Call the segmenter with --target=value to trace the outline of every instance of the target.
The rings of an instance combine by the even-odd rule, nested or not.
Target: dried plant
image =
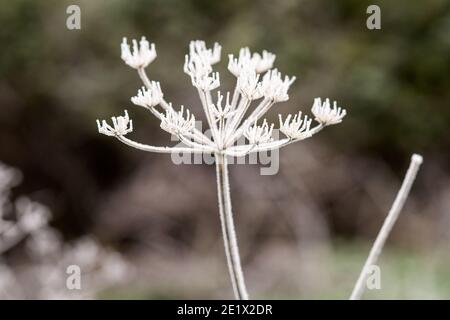
[[[299,113],[295,116],[289,115],[284,121],[280,115],[280,131],[287,137],[280,139],[272,138],[273,126],[264,119],[261,125],[257,124],[275,103],[289,100],[288,91],[296,77],[282,76],[278,70],[273,68],[275,55],[266,51],[252,54],[248,48],[242,48],[237,57],[229,55],[228,69],[236,78],[236,85],[233,91],[225,94],[218,92],[214,102],[212,91],[220,87],[220,78],[218,73],[213,71],[213,65],[220,61],[221,46],[215,42],[213,48],[207,48],[204,41],[192,41],[189,46],[189,54],[185,56],[184,72],[189,75],[193,86],[197,89],[203,111],[206,117],[212,138],[195,127],[195,118],[191,112],[182,106],[180,111],[176,111],[163,95],[159,82],[151,81],[144,70],[157,56],[155,46],[142,37],[140,41],[133,40],[131,49],[125,37],[121,45],[121,57],[125,63],[136,70],[145,86],[130,100],[136,105],[146,108],[161,121],[161,128],[179,139],[184,146],[154,146],[138,143],[124,136],[134,129],[126,111],[124,116],[112,117],[112,126],[106,122],[97,120],[98,131],[103,134],[114,137],[125,144],[141,150],[160,153],[197,153],[213,155],[216,163],[217,183],[219,210],[226,256],[234,294],[237,299],[249,299],[241,265],[232,211],[228,171],[227,157],[241,157],[253,153],[278,149],[310,137],[327,126],[340,123],[346,114],[345,110],[338,107],[334,101],[333,106],[327,98],[324,102],[319,98],[314,100],[312,112],[318,124],[312,127],[312,119]],[[237,140],[247,138],[247,144],[236,145]],[[261,100],[252,109],[251,105],[255,100]]]

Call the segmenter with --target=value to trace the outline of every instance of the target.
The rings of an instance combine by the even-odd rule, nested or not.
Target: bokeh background
[[[216,40],[223,46],[222,61],[217,68],[221,73],[222,90],[231,90],[234,79],[226,70],[228,53],[237,53],[240,47],[249,46],[252,51],[268,50],[277,54],[276,65],[283,74],[298,76],[287,102],[274,106],[267,118],[276,122],[278,113],[309,112],[314,97],[330,97],[349,111],[341,125],[330,127],[307,141],[290,146],[280,151],[280,172],[273,176],[261,176],[258,165],[235,165],[231,167],[232,198],[243,264],[252,298],[323,299],[347,299],[369,250],[400,185],[412,153],[421,153],[425,160],[411,194],[379,263],[382,273],[382,289],[367,292],[366,298],[450,298],[450,133],[450,3],[444,0],[410,1],[313,0],[253,1],[164,0],[148,1],[97,0],[93,1],[18,0],[0,2],[0,161],[23,172],[22,183],[13,189],[12,198],[24,195],[47,206],[53,214],[50,223],[68,243],[84,236],[95,237],[102,245],[120,252],[135,267],[135,275],[122,284],[98,291],[99,298],[232,298],[222,244],[216,199],[214,167],[205,165],[173,165],[169,155],[143,153],[97,133],[95,119],[121,114],[127,108],[135,123],[132,139],[156,145],[170,144],[170,137],[159,129],[159,122],[141,108],[134,107],[129,100],[142,85],[136,73],[119,59],[121,37],[137,38],[143,35],[156,44],[158,56],[148,69],[150,79],[160,81],[166,98],[176,105],[185,104],[201,119],[202,115],[198,97],[182,67],[190,39],[203,39],[211,46]],[[66,7],[72,3],[81,7],[81,30],[66,29]],[[371,4],[380,5],[382,30],[366,29],[366,8]],[[4,258],[14,271],[18,262],[9,251]]]

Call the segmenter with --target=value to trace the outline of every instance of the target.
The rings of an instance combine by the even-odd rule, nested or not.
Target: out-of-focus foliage
[[[21,179],[20,171],[6,166],[0,162],[0,299],[93,299],[101,291],[113,286],[126,279],[132,274],[133,270],[120,255],[113,251],[104,248],[91,238],[82,239],[70,245],[62,243],[60,234],[48,225],[48,219],[52,216],[47,208],[38,203],[30,201],[25,195],[12,203],[10,197],[11,190]],[[74,274],[74,267],[78,273],[78,280],[70,282],[66,279],[68,274]],[[84,289],[81,285],[81,271],[83,276]],[[10,253],[16,253],[16,260]]]
[[[159,123],[142,109],[134,108],[129,100],[141,85],[136,74],[120,60],[120,43],[123,36],[134,38],[144,35],[155,44],[158,56],[148,69],[150,78],[161,82],[166,97],[176,105],[185,104],[201,117],[199,101],[182,68],[189,40],[202,38],[210,44],[217,40],[223,47],[222,62],[217,66],[223,85],[231,89],[233,78],[226,70],[228,53],[236,53],[242,45],[256,51],[266,49],[277,54],[275,64],[283,74],[296,75],[298,80],[291,88],[289,101],[274,108],[267,117],[276,122],[277,114],[309,109],[315,97],[330,97],[346,108],[349,114],[342,123],[301,146],[292,146],[281,152],[280,174],[273,177],[258,177],[254,166],[232,168],[233,194],[245,267],[251,269],[271,257],[267,252],[286,245],[284,241],[306,243],[327,242],[331,247],[335,236],[350,238],[354,235],[373,236],[387,211],[412,152],[422,153],[425,162],[400,226],[392,240],[430,249],[438,243],[448,247],[450,175],[450,136],[447,131],[450,123],[450,2],[443,0],[415,1],[308,0],[258,1],[161,0],[147,1],[97,0],[93,1],[17,0],[0,4],[0,160],[20,168],[28,179],[14,193],[31,194],[32,198],[48,205],[54,214],[53,223],[68,237],[93,232],[126,248],[139,244],[150,252],[194,252],[199,254],[221,250],[215,200],[213,170],[205,166],[173,166],[168,156],[146,154],[127,148],[97,134],[95,120],[130,110],[136,127],[133,139],[158,145],[166,144],[171,139],[158,129]],[[371,31],[366,28],[366,7],[371,4],[380,5],[382,29]],[[81,7],[81,30],[66,30],[66,7],[75,3]],[[221,285],[228,291],[226,274]],[[267,188],[271,188],[272,198],[267,198]],[[250,287],[258,282],[250,277]],[[195,185],[186,183],[195,178]]]

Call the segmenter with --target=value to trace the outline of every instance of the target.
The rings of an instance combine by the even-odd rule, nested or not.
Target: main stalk
[[[227,262],[235,298],[239,300],[248,300],[248,295],[241,265],[238,244],[233,219],[229,181],[227,162],[226,156],[222,154],[215,154],[217,181],[217,185],[219,209],[224,244]]]

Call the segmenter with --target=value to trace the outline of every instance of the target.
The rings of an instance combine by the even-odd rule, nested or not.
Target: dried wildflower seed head
[[[290,113],[283,122],[282,117],[283,116],[279,115],[280,131],[288,137],[292,139],[301,140],[306,138],[311,137],[312,134],[310,130],[312,119],[310,119],[305,115],[302,120],[302,112],[298,112],[293,118]]]
[[[324,125],[331,125],[335,124],[340,123],[346,114],[346,110],[338,107],[336,101],[333,102],[333,107],[331,107],[330,102],[328,98],[322,103],[321,98],[315,98],[313,106],[311,110],[315,117],[316,121]]]
[[[185,57],[184,72],[193,78],[196,77],[201,77],[206,76],[210,73],[212,72],[212,66],[209,61],[208,59],[199,55],[186,55]]]
[[[289,99],[288,90],[291,84],[295,81],[296,77],[291,77],[285,76],[283,81],[281,77],[281,73],[277,69],[273,69],[268,71],[264,76],[262,80],[261,87],[264,97],[272,100],[275,102],[280,102],[285,101]]]
[[[185,56],[184,72],[189,75],[190,75],[192,79],[197,78],[203,78],[208,75],[212,72],[212,65],[220,61],[221,51],[221,46],[217,43],[215,43],[213,48],[211,49],[206,48],[205,42],[197,40],[198,41],[191,41],[189,47],[189,54]]]
[[[257,73],[262,73],[267,71],[272,68],[276,57],[276,55],[265,50],[264,49],[261,56],[259,53],[254,53],[252,59],[254,61],[255,65],[255,69]]]
[[[192,83],[193,86],[201,90],[206,91],[210,91],[215,89],[219,87],[220,85],[220,81],[219,74],[220,73],[216,72],[209,75],[197,76],[193,76],[191,77]]]
[[[251,144],[257,144],[269,142],[273,140],[272,137],[272,133],[274,125],[272,123],[269,128],[269,126],[266,119],[265,118],[261,126],[257,126],[256,120],[254,124],[254,125],[247,127],[247,128],[244,133],[245,137],[248,139]]]
[[[137,95],[131,98],[131,101],[136,105],[141,106],[145,108],[150,108],[154,107],[159,104],[160,104],[163,98],[163,94],[161,90],[160,83],[155,81],[151,81],[148,89],[143,87],[139,90]]]
[[[271,53],[264,50],[262,54],[256,53],[252,55],[248,47],[240,49],[238,58],[234,58],[234,55],[230,54],[229,57],[228,69],[233,75],[237,77],[248,68],[253,69],[257,73],[261,73],[266,71],[272,68],[275,59],[275,55]]]
[[[125,135],[133,130],[132,120],[130,120],[128,114],[126,109],[124,116],[115,117],[111,117],[113,125],[111,126],[103,119],[101,123],[100,120],[96,120],[97,124],[99,133],[109,136],[121,136]]]
[[[212,90],[220,86],[219,74],[217,72],[210,75],[212,71],[212,65],[220,60],[221,47],[216,43],[213,49],[207,49],[204,41],[191,41],[190,46],[189,55],[185,56],[184,72],[190,76],[193,86],[194,86],[201,90],[207,91]]]
[[[232,111],[232,109],[230,101],[230,93],[228,92],[227,91],[225,105],[223,105],[223,96],[220,91],[218,91],[217,96],[217,100],[216,104],[211,104],[210,107],[214,116],[216,119],[218,121],[222,119],[226,119],[235,114],[236,111]]]
[[[228,69],[235,77],[239,77],[239,76],[244,68],[249,68],[254,69],[254,67],[251,61],[251,56],[249,48],[245,47],[247,48],[241,48],[239,52],[239,56],[235,59],[233,54],[229,54],[229,58]]]
[[[127,42],[127,38],[124,37],[121,46],[121,57],[124,62],[128,65],[135,69],[144,68],[148,66],[157,56],[154,43],[150,45],[144,36],[142,37],[138,44],[137,40],[133,39],[132,44],[132,52]]]
[[[261,98],[262,96],[261,84],[259,82],[259,76],[254,69],[250,68],[245,68],[240,74],[237,79],[237,87],[241,94],[249,100],[255,100]]]
[[[211,65],[215,64],[219,62],[221,57],[221,47],[218,43],[214,43],[214,44],[213,48],[208,49],[205,42],[200,40],[194,40],[196,41],[191,41],[189,45],[189,52],[191,56],[198,56],[207,61]]]
[[[166,114],[161,116],[161,122],[160,127],[164,130],[174,135],[179,135],[185,134],[193,130],[195,126],[195,117],[191,114],[189,110],[186,110],[186,116],[184,116],[184,107],[182,104],[180,111],[177,112],[173,110],[170,103],[170,108],[166,110]]]

